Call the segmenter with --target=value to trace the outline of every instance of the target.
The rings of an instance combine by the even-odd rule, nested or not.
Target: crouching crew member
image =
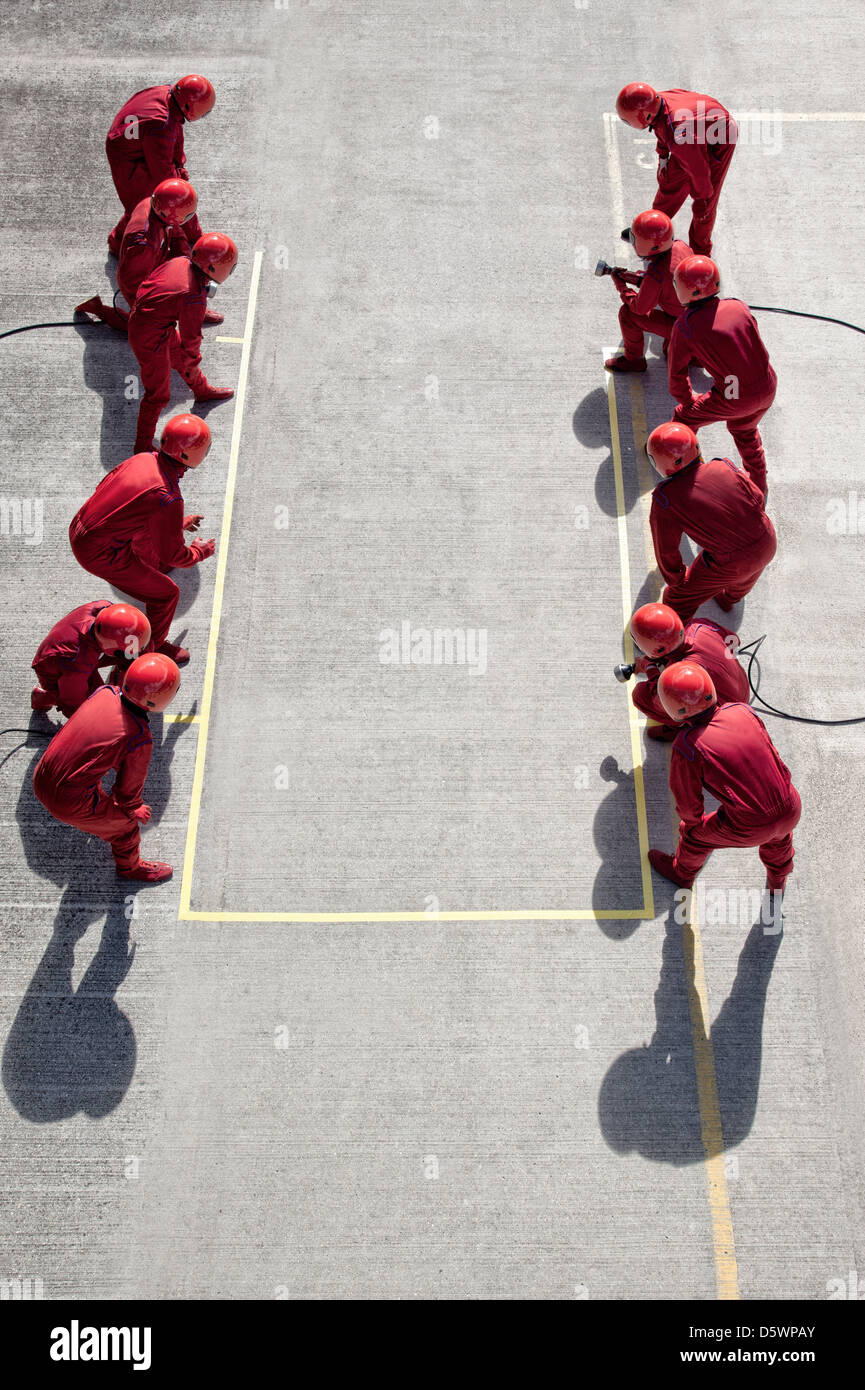
[[[177,178],[162,181],[148,198],[142,199],[132,212],[120,248],[117,275],[118,287],[131,308],[135,301],[140,284],[163,261],[177,255],[189,256],[190,246],[183,232],[184,225],[196,214],[197,196],[192,185]],[[99,296],[94,296],[75,307],[75,312],[91,314],[123,332],[127,333],[129,313],[111,305],[105,305]],[[223,322],[223,316],[207,309],[204,322],[214,324]]]
[[[741,456],[743,465],[766,500],[767,492],[766,459],[758,424],[776,398],[777,378],[752,313],[744,302],[731,298],[718,298],[719,274],[716,264],[706,257],[695,256],[679,263],[674,274],[674,286],[685,311],[679,318],[670,339],[668,355],[668,391],[679,402],[672,417],[695,431],[708,424],[724,421]],[[714,379],[712,389],[695,397],[688,374],[689,362],[695,361]]]
[[[680,819],[678,847],[673,855],[652,848],[649,859],[656,871],[682,888],[689,888],[714,848],[757,847],[766,872],[766,888],[782,893],[795,860],[792,833],[801,816],[800,797],[762,721],[747,703],[719,703],[710,675],[696,663],[684,662],[667,667],[660,676],[657,693],[670,721],[682,727],[671,749],[670,785]],[[703,804],[706,790],[719,802],[718,809],[707,815]]]
[[[647,737],[662,741],[672,741],[679,732],[678,726],[669,723],[657,692],[659,678],[666,667],[683,661],[694,661],[710,674],[719,702],[748,702],[750,693],[747,676],[736,655],[740,642],[738,634],[709,619],[696,619],[684,626],[676,611],[664,603],[650,603],[636,610],[630,622],[630,632],[635,645],[645,654],[634,663],[635,672],[647,678],[633,686],[631,697],[634,706],[655,723],[646,726]]]
[[[613,269],[611,278],[623,301],[618,315],[625,355],[617,354],[604,362],[607,369],[620,372],[641,372],[646,370],[645,333],[651,333],[663,338],[665,351],[677,319],[684,311],[675,289],[673,276],[678,264],[693,254],[687,244],[674,238],[672,221],[665,213],[651,210],[636,215],[630,230],[630,239],[638,256],[644,260],[646,270],[638,273]]]
[[[98,667],[112,663],[127,664],[143,653],[152,638],[150,624],[144,614],[132,605],[106,599],[79,606],[55,624],[40,645],[32,663],[39,682],[31,694],[31,709],[47,711],[56,707],[68,718],[96,690],[104,685]]]
[[[143,802],[143,791],[151,757],[153,743],[148,714],[166,709],[181,683],[179,669],[167,656],[153,653],[138,658],[127,670],[122,689],[114,685],[103,686],[79,707],[53,739],[34,771],[34,790],[37,797],[55,819],[110,843],[118,878],[155,883],[170,878],[173,871],[169,864],[140,859],[140,828],[150,820],[152,810]],[[103,787],[102,779],[112,769],[117,773],[110,792]]]
[[[125,592],[144,607],[152,629],[151,646],[181,665],[189,660],[189,651],[166,640],[179,598],[179,588],[166,572],[170,568],[188,568],[213,555],[216,540],[185,542],[184,531],[196,531],[204,517],[199,514],[185,515],[179,484],[187,470],[199,466],[210,448],[211,434],[206,421],[186,413],[170,419],[163,430],[159,449],[138,453],[121,463],[105,476],[71,522],[69,534],[73,554],[83,568]]]
[[[713,598],[727,612],[750,591],[777,551],[776,532],[764,509],[762,494],[747,474],[728,459],[702,460],[695,434],[686,425],[670,422],[653,429],[646,446],[655,468],[666,479],[653,489],[650,522],[657,562],[666,583],[661,601],[674,609],[687,624],[701,604]],[[686,568],[679,549],[683,533],[702,548],[690,566]]]

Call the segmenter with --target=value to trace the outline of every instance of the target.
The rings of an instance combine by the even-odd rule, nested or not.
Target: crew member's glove
[[[650,676],[660,675],[660,669],[648,656],[641,656],[634,661],[634,671],[638,673]]]
[[[198,541],[194,542],[192,548],[196,553],[197,563],[212,556],[215,552],[215,539],[212,538],[205,541]]]
[[[140,824],[144,824],[148,823],[151,817],[151,807],[145,804],[143,804],[130,812],[133,816]]]
[[[198,530],[204,518],[202,514],[191,514],[184,517],[183,526],[184,531],[193,532]]]

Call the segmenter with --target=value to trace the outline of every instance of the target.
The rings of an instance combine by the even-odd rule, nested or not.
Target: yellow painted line
[[[190,907],[192,880],[203,784],[204,769],[224,590],[238,461],[256,305],[263,252],[258,250],[254,256],[238,381],[221,528],[217,557],[217,566],[200,716],[189,820],[182,873],[179,916],[183,917]]]
[[[620,438],[616,400],[614,373],[606,372],[606,389],[610,425],[615,487],[625,658],[626,664],[635,660],[629,625],[633,606],[628,547],[627,514],[625,507]],[[636,801],[643,899],[647,919],[653,919],[655,915],[651,871],[648,859],[648,830],[640,730],[643,721],[633,706],[626,686],[625,695],[631,713],[629,721]]]
[[[696,896],[692,893],[689,912],[682,928],[688,999],[708,1197],[711,1221],[717,1295],[719,1300],[739,1300],[738,1275],[733,1226],[724,1162],[724,1142],[714,1054],[709,1025],[710,1014],[701,935],[696,908]],[[650,496],[654,481],[652,467],[644,452],[647,428],[644,389],[639,376],[629,376],[629,385],[633,438],[640,491],[641,526],[649,569],[657,569],[649,523]],[[678,815],[670,794],[670,813],[674,840],[678,840]],[[667,767],[669,771],[670,749],[667,750]],[[660,595],[661,580],[656,589]]]
[[[219,342],[235,344],[245,344],[245,338],[240,337],[222,336],[216,336],[215,341]]]
[[[710,1015],[701,936],[696,906],[696,895],[692,893],[690,917],[683,925],[683,942],[688,997],[698,1094],[701,1135],[705,1156],[706,1178],[711,1220],[718,1300],[734,1301],[739,1299],[738,1272],[733,1225],[724,1162],[724,1141],[714,1053],[709,1024]],[[678,834],[678,817],[674,816],[675,830]]]
[[[163,716],[164,722],[171,723],[192,725],[200,723],[200,718],[196,715],[166,715]]]

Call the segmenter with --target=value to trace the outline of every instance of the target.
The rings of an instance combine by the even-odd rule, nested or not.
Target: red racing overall
[[[672,418],[697,432],[704,425],[724,421],[740,453],[743,465],[765,498],[767,491],[765,452],[757,425],[776,398],[777,379],[753,316],[743,301],[712,296],[688,305],[676,324],[669,343],[668,362],[669,392],[678,402]],[[715,381],[711,390],[695,397],[688,375],[690,361],[696,361]]]
[[[678,89],[660,92],[661,106],[650,127],[656,138],[656,151],[658,155],[658,191],[653,202],[654,208],[673,218],[690,195],[692,202],[692,219],[689,231],[689,242],[695,254],[711,255],[712,236],[721,190],[735,151],[738,129],[730,113],[718,102],[706,95]]]
[[[742,701],[747,703],[750,691],[746,673],[735,656],[740,640],[736,633],[709,619],[695,619],[686,625],[682,643],[662,659],[663,665],[647,661],[645,672],[647,679],[634,685],[631,695],[633,704],[648,717],[667,725],[669,717],[658,699],[657,687],[663,666],[683,661],[694,660],[710,674],[720,702]]]
[[[701,604],[715,597],[728,610],[749,592],[776,553],[777,541],[774,528],[764,509],[761,493],[748,476],[728,459],[697,460],[662,481],[653,491],[650,522],[657,562],[667,586],[661,600],[673,608],[687,625]],[[679,550],[683,533],[702,548],[687,570]]]
[[[670,784],[680,819],[680,838],[673,862],[674,870],[685,880],[693,880],[714,848],[759,846],[759,855],[767,871],[767,887],[782,891],[794,861],[792,833],[801,815],[801,800],[761,720],[746,703],[729,703],[715,706],[710,713],[688,723],[671,746]],[[706,816],[703,798],[704,789],[719,801],[719,809]]]
[[[135,455],[118,465],[101,480],[90,499],[79,509],[70,526],[69,535],[73,553],[83,568],[116,586],[144,607],[152,629],[151,643],[145,650],[159,650],[166,641],[179,597],[179,588],[163,569],[190,567],[213,552],[204,541],[185,543],[183,501],[178,483],[187,469],[161,452],[152,451]]]
[[[166,179],[178,177],[188,180],[185,161],[183,129],[185,118],[168,84],[141,90],[134,94],[117,113],[106,138],[106,154],[116,190],[125,212],[109,236],[109,248],[117,255],[131,213],[142,199],[151,195],[158,184]],[[183,232],[191,245],[202,234],[197,215],[183,225]]]
[[[114,601],[109,599],[80,605],[55,624],[41,643],[31,665],[47,698],[34,707],[47,709],[57,707],[68,717],[96,690],[103,684],[98,668],[100,664],[114,664],[113,658],[106,656],[92,634],[95,618]]]
[[[56,819],[110,843],[118,873],[134,869],[139,861],[140,825],[133,812],[143,805],[142,793],[151,758],[152,740],[147,713],[125,699],[118,686],[104,686],[84,702],[52,740],[34,771],[34,790],[38,799]],[[110,793],[103,788],[101,777],[114,768],[117,774]]]

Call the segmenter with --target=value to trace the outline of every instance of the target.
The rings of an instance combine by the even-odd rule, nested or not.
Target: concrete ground
[[[118,213],[102,150],[109,119],[133,90],[195,70],[212,77],[218,105],[186,138],[204,226],[234,235],[241,263],[216,300],[226,324],[207,331],[204,366],[211,380],[246,387],[209,414],[215,447],[184,489],[220,556],[178,577],[183,596],[173,631],[193,652],[172,719],[156,719],[146,852],[176,864],[170,885],[125,894],[103,845],[49,821],[30,789],[50,721],[28,713],[31,654],[56,617],[105,589],[76,566],[65,535],[71,516],[105,471],[131,452],[137,366],[126,341],[103,326],[43,329],[0,341],[5,661],[0,668],[0,906],[4,936],[0,993],[0,1280],[41,1280],[45,1298],[824,1298],[865,1265],[862,875],[862,819],[855,790],[864,731],[766,720],[805,802],[783,935],[765,933],[748,896],[763,883],[756,852],[718,853],[707,866],[698,920],[682,925],[670,886],[646,873],[640,842],[672,845],[666,750],[646,742],[611,668],[622,656],[622,613],[659,591],[647,548],[645,435],[671,408],[655,340],[645,378],[607,382],[602,357],[617,341],[616,298],[593,262],[628,258],[617,232],[653,195],[651,147],[606,113],[628,79],[707,90],[749,121],[723,195],[715,247],[728,295],[860,321],[854,276],[860,221],[863,21],[857,6],[670,4],[646,22],[631,4],[390,0],[363,7],[315,1],[66,6],[9,1],[0,18],[6,71],[0,111],[7,188],[0,329],[69,318],[76,302],[110,285],[105,238]],[[858,494],[858,337],[833,325],[760,315],[781,388],[764,430],[779,556],[732,620],[747,640],[766,632],[761,686],[774,705],[826,718],[864,713],[855,655],[865,568],[865,492]],[[402,661],[404,625],[417,652],[446,629],[465,662]],[[702,435],[708,453],[732,449],[718,426]]]

